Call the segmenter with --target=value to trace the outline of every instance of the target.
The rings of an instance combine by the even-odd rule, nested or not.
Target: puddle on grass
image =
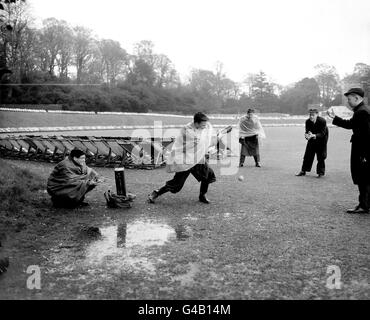
[[[82,268],[90,273],[95,273],[120,272],[143,272],[149,275],[155,275],[156,271],[156,265],[164,261],[156,257],[151,256],[147,249],[154,246],[162,246],[171,241],[184,241],[191,236],[191,230],[188,226],[180,225],[173,227],[163,223],[156,223],[145,221],[135,221],[130,223],[123,223],[116,225],[100,228],[101,236],[100,238],[89,243],[78,256],[73,257],[74,253],[69,250],[56,250],[52,259],[57,267],[63,266],[63,271],[70,272],[77,269]],[[64,261],[71,261],[75,262],[66,265]]]
[[[163,245],[170,240],[176,238],[176,233],[174,229],[167,225],[163,224],[157,224],[139,221],[132,223],[122,223],[118,225],[106,227],[100,229],[102,235],[101,239],[93,242],[86,248],[86,260],[93,261],[98,261],[103,259],[104,257],[114,255],[123,251],[124,248],[129,249],[137,246],[146,247],[157,245]]]
[[[169,242],[183,237],[182,228],[174,228],[166,224],[138,221],[130,223],[122,223],[118,225],[100,228],[102,236],[101,240],[93,241],[86,249],[86,257],[84,263],[88,265],[99,265],[135,271],[136,270],[150,274],[155,274],[155,264],[161,260],[145,256],[145,249],[154,246],[161,246]]]

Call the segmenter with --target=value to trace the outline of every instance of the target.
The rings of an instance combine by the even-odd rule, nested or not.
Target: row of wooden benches
[[[165,164],[165,153],[174,140],[173,138],[164,139],[160,138],[155,138],[147,139],[127,137],[102,137],[80,136],[47,136],[24,135],[20,136],[8,136],[0,139],[0,156],[6,158],[42,161],[54,162],[58,162],[65,158],[73,148],[78,148],[86,153],[87,164],[98,166],[124,166],[130,168],[152,168],[159,167]]]

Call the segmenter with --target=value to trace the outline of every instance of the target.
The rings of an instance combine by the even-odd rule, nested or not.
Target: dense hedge
[[[3,86],[0,95],[0,104],[5,105],[9,104],[14,105],[19,104],[23,105],[28,104],[56,104],[61,105],[63,110],[96,111],[140,112],[156,111],[191,114],[198,109],[194,98],[191,92],[183,89],[169,89],[151,88],[143,86],[135,86],[129,87],[122,85],[114,88],[110,88],[104,85],[99,86],[47,85],[38,85],[16,86]]]

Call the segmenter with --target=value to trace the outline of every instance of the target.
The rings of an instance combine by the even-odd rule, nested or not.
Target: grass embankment
[[[171,117],[166,115],[158,116],[143,114],[142,116],[134,115],[107,115],[85,114],[70,114],[15,112],[4,111],[0,111],[0,128],[36,127],[51,127],[74,126],[129,126],[142,125],[153,126],[155,121],[161,121],[163,125],[182,125],[191,121],[192,117]],[[305,123],[302,119],[262,119],[261,122],[266,125],[272,123],[276,124],[283,123]],[[227,119],[212,119],[212,124],[217,125],[227,125],[236,124],[237,120]]]
[[[39,205],[40,198],[40,194],[44,192],[45,186],[45,181],[38,175],[31,172],[30,170],[19,167],[1,159],[0,160],[0,174],[1,178],[0,183],[0,232],[4,232],[5,227],[8,231],[14,228],[16,231],[26,224],[31,217],[32,210],[30,209]]]

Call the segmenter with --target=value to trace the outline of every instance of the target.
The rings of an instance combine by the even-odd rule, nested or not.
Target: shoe
[[[306,172],[302,171],[301,171],[297,174],[295,175],[298,176],[305,176],[306,174]]]
[[[256,163],[255,166],[257,167],[261,167],[260,163]]]
[[[369,213],[369,210],[364,209],[359,206],[358,205],[355,209],[351,209],[347,210],[347,213],[352,214],[356,214]]]
[[[1,258],[0,261],[0,275],[4,272],[6,272],[8,267],[9,267],[9,259],[7,258]]]
[[[317,178],[322,178],[324,175],[325,174],[318,174]]]
[[[239,167],[243,167],[243,164],[239,164],[238,168]]]
[[[199,201],[206,204],[209,204],[210,202],[206,197],[205,195],[200,195],[199,197]]]
[[[155,199],[158,198],[158,194],[157,191],[154,190],[151,194],[148,195],[148,199],[149,203],[155,203]]]

